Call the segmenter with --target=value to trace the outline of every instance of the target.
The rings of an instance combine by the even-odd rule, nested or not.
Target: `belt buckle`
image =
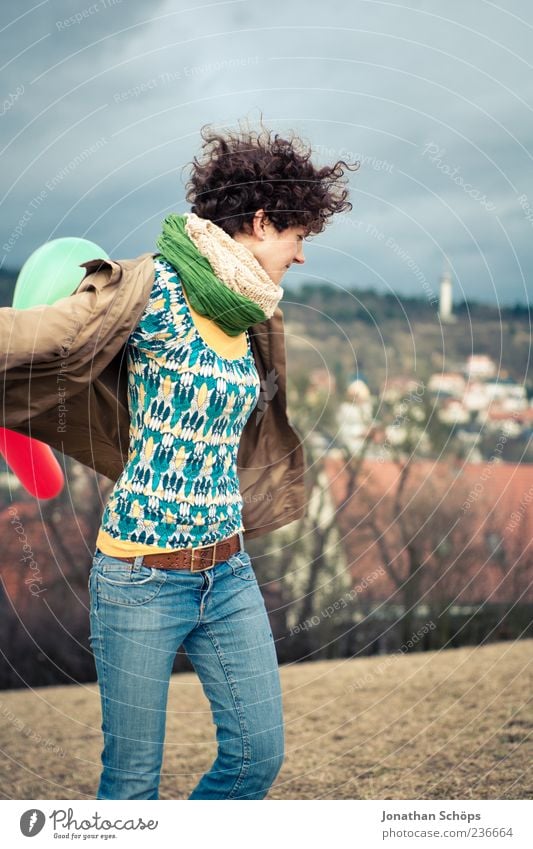
[[[208,546],[197,547],[192,549],[190,570],[191,572],[196,571],[204,571],[210,568],[212,568],[215,564],[216,550],[216,542],[213,546],[213,557],[212,561],[209,565],[202,568],[194,569],[194,552],[203,549]]]

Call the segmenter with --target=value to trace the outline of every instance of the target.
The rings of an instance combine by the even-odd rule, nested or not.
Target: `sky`
[[[35,3],[7,1],[0,8],[2,49],[0,266],[5,269],[18,268],[43,243],[66,235],[90,239],[117,260],[153,250],[164,216],[190,210],[184,199],[188,164],[201,148],[200,128],[205,124],[235,129],[242,118],[285,135],[293,131],[313,147],[316,163],[360,160],[360,170],[349,175],[351,212],[340,215],[306,245],[306,265],[293,267],[283,280],[288,286],[315,281],[342,287],[420,296],[435,302],[442,273],[449,264],[455,303],[467,299],[502,305],[530,302],[533,249],[533,79],[532,68],[533,8],[527,0],[393,3],[374,0],[333,0],[327,4],[303,0],[223,0],[218,2],[113,0],[47,0]]]

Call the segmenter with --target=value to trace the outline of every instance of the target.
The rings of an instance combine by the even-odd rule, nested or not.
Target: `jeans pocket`
[[[134,570],[131,563],[100,553],[95,559],[93,569],[95,573],[96,587],[98,598],[114,604],[133,605],[143,604],[154,598],[160,591],[168,576],[166,571],[142,565]]]
[[[254,581],[256,576],[252,564],[251,557],[246,550],[242,549],[230,557],[229,562],[233,574],[243,580],[248,581]]]

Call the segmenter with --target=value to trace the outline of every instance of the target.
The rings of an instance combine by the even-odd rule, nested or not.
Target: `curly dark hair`
[[[202,153],[193,159],[191,176],[187,186],[186,200],[192,205],[191,212],[214,222],[231,236],[241,232],[250,232],[253,216],[258,209],[264,209],[268,219],[279,232],[291,226],[305,226],[306,235],[321,233],[333,214],[351,210],[344,170],[358,170],[359,162],[349,164],[341,159],[331,166],[315,167],[311,161],[312,149],[291,131],[289,140],[273,134],[261,124],[261,130],[242,129],[217,132],[208,125],[202,127]]]

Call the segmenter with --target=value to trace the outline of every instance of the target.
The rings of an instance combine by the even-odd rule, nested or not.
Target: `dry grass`
[[[533,711],[531,701],[532,640],[411,655],[319,662],[282,667],[286,729],[287,758],[269,799],[533,799],[532,752]],[[86,685],[0,693],[0,731],[4,760],[3,798],[30,799],[94,799],[100,771],[101,732],[98,686]],[[174,675],[170,687],[165,755],[160,791],[161,799],[184,799],[215,755],[214,732],[209,707],[195,674]]]

